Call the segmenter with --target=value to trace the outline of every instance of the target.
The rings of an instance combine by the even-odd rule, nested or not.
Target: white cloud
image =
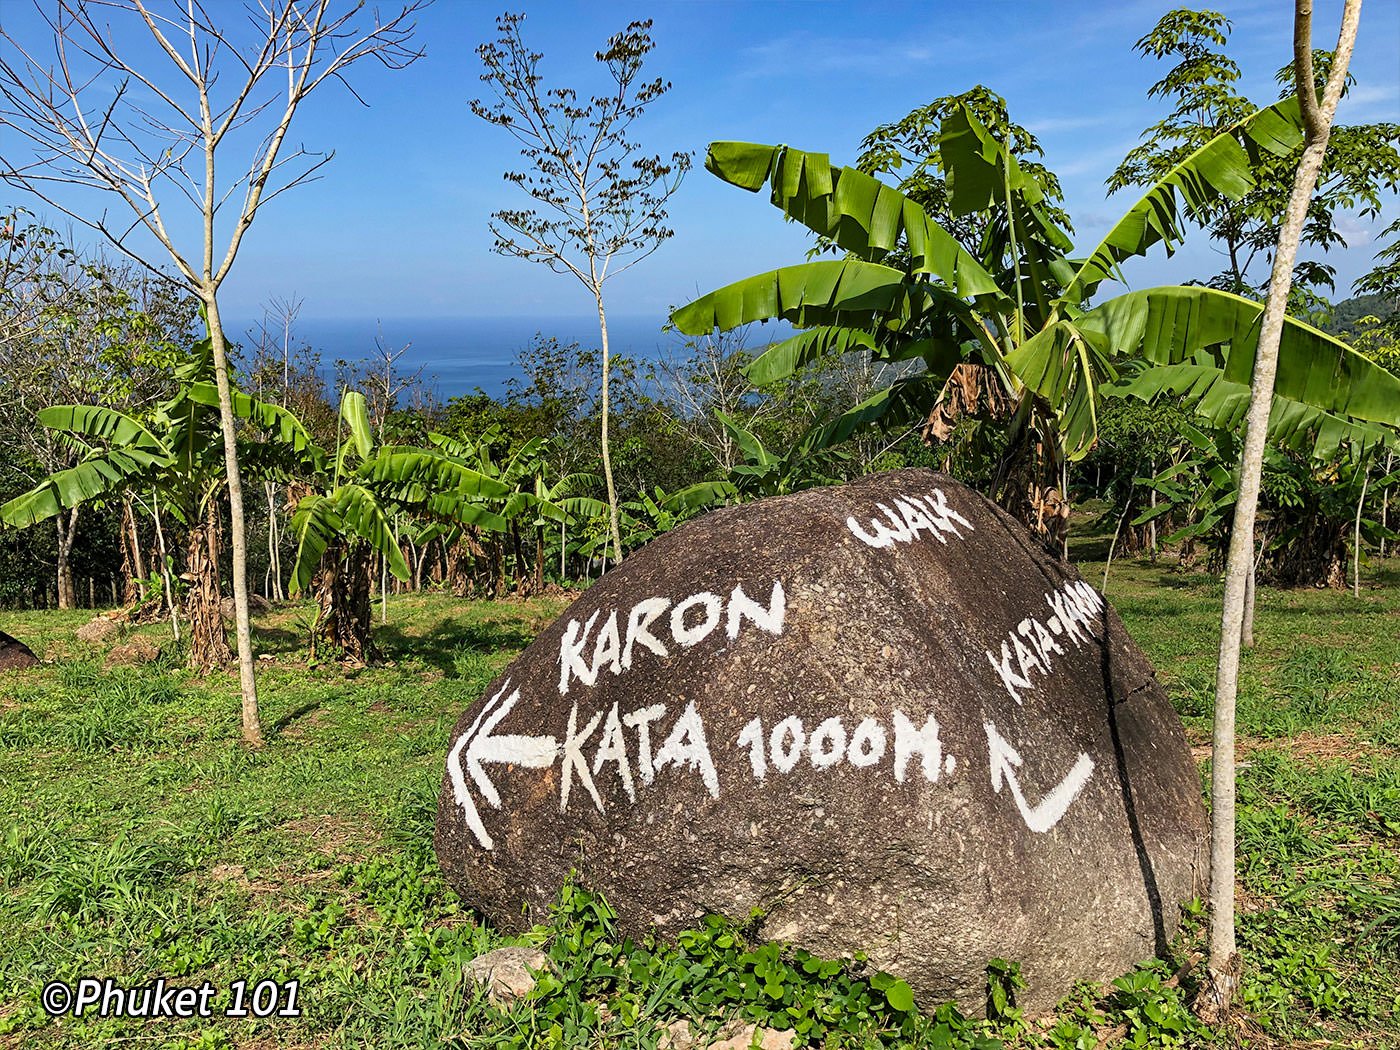
[[[1334,216],[1333,225],[1335,230],[1342,238],[1348,248],[1354,248],[1370,243],[1373,239],[1373,223],[1364,223],[1351,216],[1345,215]]]
[[[1072,117],[1054,117],[1031,120],[1026,125],[1027,130],[1038,136],[1106,126],[1119,121],[1117,114],[1101,113]]]
[[[817,74],[854,73],[869,76],[901,76],[937,61],[946,64],[951,56],[957,56],[959,62],[967,60],[968,43],[955,38],[939,39],[937,47],[924,43],[876,38],[823,37],[809,32],[799,32],[744,49],[741,77],[791,76],[795,69],[806,75]]]

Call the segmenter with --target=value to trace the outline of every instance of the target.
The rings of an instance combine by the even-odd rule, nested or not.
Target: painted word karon
[[[709,591],[694,594],[677,603],[666,597],[649,597],[638,602],[620,619],[619,610],[611,610],[594,632],[603,610],[596,610],[583,622],[571,619],[561,640],[559,692],[566,695],[574,681],[593,687],[604,667],[616,676],[630,669],[643,648],[662,660],[670,655],[671,647],[683,649],[699,644],[723,625],[723,635],[732,641],[737,638],[746,621],[775,637],[783,632],[786,613],[786,596],[781,582],[774,581],[766,607],[748,596],[740,584],[734,587],[727,600]]]

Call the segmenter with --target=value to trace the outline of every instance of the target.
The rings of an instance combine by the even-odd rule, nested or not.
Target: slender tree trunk
[[[1108,551],[1101,588],[1101,592],[1106,593],[1109,573],[1115,550],[1125,520],[1132,506],[1130,492],[1129,502],[1119,520]]]
[[[1155,563],[1158,551],[1158,533],[1156,516],[1154,515],[1149,523],[1149,549],[1151,557]],[[1157,503],[1157,491],[1154,486],[1149,488],[1149,508],[1155,510]],[[1156,474],[1155,460],[1151,468],[1154,477]]]
[[[232,578],[234,595],[236,639],[239,663],[243,740],[250,747],[262,747],[264,740],[260,724],[254,659],[252,650],[248,587],[246,531],[243,496],[237,452],[235,424],[226,344],[214,290],[210,288],[202,298],[207,311],[218,393],[231,519]]]
[[[536,535],[535,581],[534,586],[536,595],[544,592],[544,572],[545,555],[544,532],[542,527],[536,526]]]
[[[1363,482],[1357,505],[1354,527],[1353,548],[1353,588],[1355,597],[1360,598],[1361,524],[1370,471],[1368,462],[1363,469]]]
[[[281,577],[280,554],[280,531],[277,513],[276,498],[278,485],[270,481],[265,483],[265,489],[268,513],[268,550],[269,556],[268,579],[265,586],[269,600],[280,601],[285,599]]]
[[[55,518],[57,537],[57,563],[56,576],[57,606],[61,609],[72,609],[77,607],[77,595],[71,560],[71,553],[75,541],[79,510],[79,506],[74,506],[67,514],[59,513]]]
[[[172,578],[169,569],[169,562],[160,513],[158,498],[153,489],[152,494],[152,510],[160,560],[165,600],[171,622],[174,641],[179,643],[181,634]]]
[[[1248,576],[1254,553],[1254,528],[1268,425],[1277,369],[1278,351],[1294,266],[1306,214],[1326,150],[1331,125],[1350,61],[1360,12],[1361,0],[1346,0],[1333,64],[1320,108],[1314,93],[1311,35],[1312,0],[1295,0],[1294,65],[1305,129],[1305,144],[1279,237],[1255,358],[1236,506],[1227,563],[1221,625],[1212,754],[1211,913],[1207,978],[1197,1007],[1207,1019],[1220,1019],[1229,1012],[1238,987],[1240,967],[1235,938],[1235,728],[1242,627]]]
[[[1390,487],[1387,483],[1382,493],[1382,502],[1380,523],[1382,532],[1380,543],[1380,558],[1385,559],[1387,551],[1387,541],[1384,533],[1388,528],[1388,512]],[[1386,464],[1384,474],[1388,479],[1393,470],[1394,450],[1389,450],[1387,454]]]
[[[622,557],[620,533],[619,507],[611,464],[609,432],[611,407],[610,394],[610,356],[608,331],[602,295],[600,288],[595,294],[600,326],[602,362],[601,399],[601,449],[609,508],[609,522],[615,562],[620,562]]]

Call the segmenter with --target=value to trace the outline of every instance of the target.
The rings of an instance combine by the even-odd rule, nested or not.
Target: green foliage
[[[996,109],[997,126],[985,125],[976,111],[988,98],[975,96],[941,105],[935,153],[926,160],[908,194],[797,148],[713,142],[705,164],[712,173],[750,192],[770,186],[770,199],[783,213],[846,253],[844,258],[790,266],[735,282],[673,312],[675,326],[692,335],[778,317],[803,330],[760,356],[747,371],[756,381],[779,381],[829,354],[861,349],[884,361],[918,360],[921,372],[861,422],[868,424],[977,415],[982,396],[968,390],[989,388],[987,418],[1009,428],[994,495],[1037,522],[1044,491],[1059,486],[1063,462],[1084,457],[1098,439],[1100,398],[1125,361],[1147,362],[1139,381],[1161,366],[1215,368],[1217,376],[1176,376],[1170,392],[1217,415],[1223,403],[1235,409],[1234,386],[1250,377],[1262,310],[1256,303],[1207,287],[1172,287],[1125,294],[1086,309],[1086,300],[1125,260],[1161,244],[1170,252],[1185,236],[1186,219],[1252,193],[1267,168],[1301,141],[1296,100],[1250,111],[1202,138],[1154,174],[1147,192],[1083,259],[1070,259],[1071,241],[1051,206],[1058,191],[1043,168],[1020,162],[1029,145]],[[1279,365],[1278,431],[1325,459],[1344,441],[1360,445],[1381,439],[1376,425],[1400,426],[1400,380],[1320,331],[1290,319]],[[915,191],[952,217],[976,215],[984,233],[972,251],[919,204]],[[893,168],[901,156],[897,144],[880,153],[877,165]],[[983,378],[969,385],[967,367]]]
[[[941,227],[948,230],[965,249],[975,254],[989,232],[989,216],[975,212],[954,211],[950,206],[949,170],[939,149],[943,122],[964,106],[1007,147],[1020,166],[1041,187],[1041,204],[1050,220],[1069,233],[1074,231],[1069,217],[1062,207],[1062,194],[1058,178],[1039,159],[1044,153],[1035,135],[1010,119],[1004,99],[981,84],[959,95],[945,96],[914,110],[896,122],[878,127],[862,141],[856,167],[871,176],[888,175],[898,177],[897,190],[915,202]]]
[[[819,959],[808,952],[771,943],[753,944],[735,925],[712,915],[701,928],[680,934],[674,946],[649,939],[640,945],[617,937],[614,912],[602,898],[568,884],[552,909],[550,922],[531,936],[546,939],[551,969],[541,974],[531,998],[525,1038],[530,1045],[576,1045],[598,1031],[621,1033],[676,1011],[696,1017],[699,1023],[734,1016],[767,1028],[794,1030],[804,1046],[919,1046],[989,1050],[1002,1044],[988,1034],[993,1028],[968,1020],[950,1005],[937,1008],[931,1017],[918,1013],[908,984],[887,973],[871,970],[862,956],[848,962]]]
[[[24,529],[86,502],[127,492],[154,492],[177,522],[190,523],[203,517],[209,500],[223,484],[223,449],[215,394],[212,390],[212,352],[207,338],[195,346],[177,372],[179,385],[174,395],[156,406],[145,420],[116,409],[86,405],[53,406],[39,411],[36,421],[82,453],[76,466],[56,471],[25,493],[0,506],[0,522]],[[310,446],[304,430],[284,410],[241,395],[237,405],[249,420],[290,436],[294,452],[306,452]],[[251,463],[274,465],[268,456],[252,456]]]

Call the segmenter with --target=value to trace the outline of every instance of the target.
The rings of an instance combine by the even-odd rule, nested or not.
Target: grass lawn
[[[173,658],[140,667],[107,669],[73,637],[86,612],[3,613],[0,623],[53,663],[41,670],[0,676],[0,1046],[307,1047],[356,1046],[655,1046],[663,1025],[685,1015],[788,1018],[821,1046],[1056,1047],[1212,1045],[1400,1047],[1400,561],[1369,569],[1361,599],[1335,592],[1260,592],[1256,649],[1246,654],[1240,709],[1239,923],[1247,1013],[1225,1031],[1200,1028],[1184,1005],[1192,982],[1176,970],[1200,945],[1200,922],[1179,943],[1177,960],[1143,967],[1107,988],[1081,988],[1050,1023],[1023,1023],[1011,1008],[992,1024],[966,1022],[949,1009],[930,1019],[907,1014],[883,981],[772,948],[752,951],[724,927],[711,927],[677,947],[613,944],[606,906],[579,892],[563,903],[554,922],[521,940],[548,947],[563,973],[534,999],[500,1012],[462,983],[462,961],[507,941],[476,922],[440,881],[431,847],[432,822],[449,729],[461,711],[563,605],[560,601],[464,602],[432,593],[395,598],[378,636],[389,662],[366,670],[306,666],[301,649],[308,607],[291,605],[257,619],[256,636],[268,747],[254,754],[240,747],[234,677],[191,678]],[[1178,571],[1166,561],[1116,561],[1106,592],[1168,686],[1205,770],[1221,587],[1212,577]],[[44,983],[90,976],[217,987],[212,1003],[222,1013],[234,980],[298,980],[300,1017],[192,1020],[49,1019],[39,1004]],[[1102,543],[1091,538],[1077,550],[1087,579],[1100,584]]]

